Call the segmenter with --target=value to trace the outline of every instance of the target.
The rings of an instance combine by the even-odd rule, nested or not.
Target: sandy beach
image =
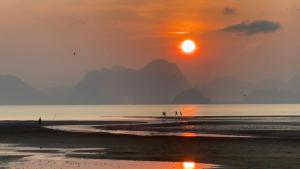
[[[20,151],[18,152],[43,153],[55,153],[55,149],[64,149],[69,148],[78,149],[65,155],[70,158],[91,159],[110,159],[127,160],[150,161],[167,161],[171,162],[190,161],[220,165],[220,168],[294,168],[299,168],[300,164],[300,146],[299,137],[295,136],[296,131],[284,132],[268,131],[268,130],[256,132],[255,134],[273,136],[271,137],[251,137],[247,138],[239,137],[235,138],[221,137],[193,137],[192,135],[180,136],[143,136],[124,134],[115,134],[99,132],[87,132],[65,131],[38,127],[36,121],[2,121],[0,124],[0,144],[5,144],[14,145],[17,147],[32,147],[36,149],[32,150]],[[72,125],[86,125],[99,126],[112,129],[122,128],[130,131],[132,126],[137,125],[136,130],[146,130],[156,128],[154,124],[149,125],[134,121],[127,122],[109,121],[57,121],[55,122],[47,121],[43,123],[45,126]],[[25,156],[7,155],[2,154],[0,158],[1,163],[21,160]],[[252,130],[244,131],[225,130],[217,133],[246,135],[254,134]],[[156,124],[162,128],[173,126],[179,127],[184,124],[175,123],[171,123],[165,124]],[[200,123],[204,127],[208,127],[206,123],[193,121],[189,123]],[[209,124],[220,125],[217,120]],[[275,136],[284,136],[294,136],[292,137],[272,137]],[[213,132],[206,129],[205,133]],[[109,128],[106,124],[112,124]]]

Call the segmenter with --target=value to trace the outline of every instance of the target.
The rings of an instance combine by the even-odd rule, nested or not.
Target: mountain
[[[300,103],[300,76],[294,76],[288,81],[287,82],[281,81],[277,79],[268,79],[261,82],[254,91],[249,93],[245,98],[245,103],[271,103],[275,104],[280,103]]]
[[[189,89],[182,92],[175,97],[172,103],[175,104],[206,104],[210,103],[210,99],[209,98],[204,96],[198,89]]]
[[[84,78],[76,84],[71,86],[63,86],[53,87],[41,90],[35,89],[18,77],[10,75],[0,75],[0,105],[61,104],[155,104],[187,104],[210,103],[300,103],[300,76],[296,76],[286,82],[274,79],[268,79],[256,84],[251,83],[235,79],[231,77],[223,77],[217,78],[197,88],[192,88],[181,71],[176,64],[161,59],[151,61],[150,63],[138,69],[133,69],[120,66],[114,66],[110,68],[105,68],[100,70],[87,72]]]
[[[59,104],[57,105],[66,104],[70,104],[70,99],[71,92],[73,88],[73,86],[54,86],[56,87],[51,87],[43,89],[42,92],[45,94],[46,98],[46,104]]]
[[[248,93],[252,92],[255,88],[253,84],[235,79],[231,77],[222,77],[213,80],[206,84],[201,86],[201,87],[200,91],[204,94],[209,97],[212,103],[242,103],[243,101],[243,96]]]
[[[292,103],[299,103],[300,101],[300,95],[289,91],[285,91],[276,89],[271,89],[267,90],[258,90],[254,91],[245,97],[245,103],[258,104],[267,104]]]
[[[284,90],[288,89],[287,86],[288,88],[288,83],[285,82],[277,79],[266,79],[260,82],[256,85],[256,89],[263,90],[270,90],[274,89],[279,90]]]
[[[162,60],[154,60],[145,66],[139,69],[131,69],[120,66],[115,66],[109,69],[103,69],[99,71],[91,71],[87,73],[83,80],[80,81],[73,89],[71,98],[73,104],[166,104],[171,103],[176,94],[181,92],[189,87],[189,83],[188,82],[176,64],[160,59]]]
[[[288,90],[295,92],[300,93],[300,76],[299,75],[292,77],[288,82]]]
[[[13,104],[16,105],[21,104],[19,105],[28,104],[42,104],[45,102],[44,95],[39,91],[33,88],[29,85],[20,79],[14,76],[10,75],[0,75],[0,104],[3,105],[9,105]]]

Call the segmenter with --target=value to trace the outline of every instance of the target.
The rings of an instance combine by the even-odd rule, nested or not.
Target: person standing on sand
[[[42,121],[41,117],[39,117],[38,122],[38,126],[41,127],[42,125]]]
[[[178,112],[176,110],[175,114],[176,118],[178,116]]]
[[[180,110],[180,115],[182,118],[182,112]]]

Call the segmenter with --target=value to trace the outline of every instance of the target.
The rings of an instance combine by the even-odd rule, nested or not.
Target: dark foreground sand
[[[220,138],[198,137],[155,136],[149,136],[145,137],[141,136],[119,135],[100,133],[85,133],[67,132],[37,127],[36,122],[30,121],[23,122],[9,121],[0,122],[0,143],[5,144],[16,144],[22,146],[38,147],[45,148],[106,148],[103,150],[81,150],[81,152],[87,152],[92,151],[96,154],[69,154],[70,157],[104,159],[144,160],[163,161],[183,161],[192,160],[196,162],[219,164],[228,168],[240,168],[265,169],[270,168],[274,169],[293,168],[300,168],[300,140],[296,138],[282,138],[278,139],[270,138]],[[107,123],[111,122],[54,122],[45,122],[49,125],[76,124],[86,124],[93,125]],[[5,162],[17,159],[22,157],[1,156],[0,162]],[[115,125],[120,122],[113,122]]]

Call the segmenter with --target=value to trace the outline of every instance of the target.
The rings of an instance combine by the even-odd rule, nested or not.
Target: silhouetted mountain
[[[300,95],[296,94],[292,92],[279,90],[274,89],[270,89],[268,90],[258,90],[253,92],[245,97],[245,103],[260,104],[270,104],[287,103],[299,103],[300,101]]]
[[[209,98],[204,96],[198,89],[189,89],[182,92],[175,97],[173,101],[173,104],[206,104],[210,103],[210,99]]]
[[[254,90],[255,86],[253,84],[246,82],[241,81],[230,77],[221,77],[223,78],[218,78],[201,87],[201,92],[210,98],[211,102],[214,103],[242,103],[243,101],[243,96],[248,93],[249,93]]]
[[[299,76],[295,76],[291,78],[288,82],[288,87],[287,85],[288,90],[295,92],[300,92],[300,76],[298,75]]]
[[[44,99],[44,95],[40,92],[39,91],[32,88],[31,86],[24,82],[20,79],[14,76],[8,75],[0,75],[0,104],[2,105],[17,104],[23,105],[21,104],[41,104],[45,101]]]
[[[86,74],[85,78],[76,85],[72,93],[72,100],[74,104],[152,104],[159,103],[157,104],[171,103],[176,94],[184,90],[189,87],[187,80],[176,65],[165,60],[155,60],[142,68],[137,70],[127,68],[119,66],[112,67],[111,69],[103,69],[99,71],[91,71]]]
[[[132,69],[120,66],[115,66],[111,68],[88,72],[80,82],[73,86],[67,87],[63,86],[44,89],[43,92],[35,89],[17,77],[8,75],[0,75],[0,105],[9,104],[107,104],[168,104],[172,103],[177,104],[217,103],[300,103],[300,76],[296,76],[287,82],[274,79],[265,80],[256,85],[229,77],[218,78],[202,86],[198,89],[190,89],[190,85],[176,64],[163,60],[155,60],[139,69]]]
[[[42,91],[46,96],[46,104],[70,104],[70,98],[73,87],[74,86],[54,86],[56,87],[51,87],[43,89]]]
[[[266,79],[262,81],[256,85],[256,89],[263,90],[283,90],[287,89],[288,85],[288,84],[280,80],[276,79]]]
[[[288,81],[289,82],[284,82],[279,80],[273,79],[264,80],[263,82],[259,84],[256,90],[248,94],[245,98],[245,103],[300,103],[300,76],[295,76]]]

